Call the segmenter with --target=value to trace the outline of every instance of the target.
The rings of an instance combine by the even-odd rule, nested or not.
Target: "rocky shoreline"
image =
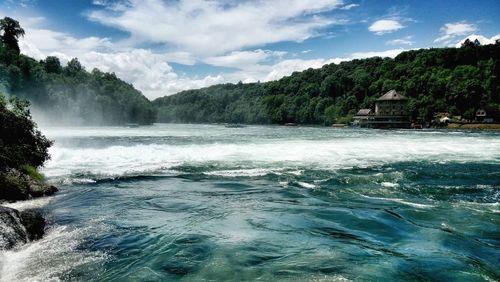
[[[34,240],[40,239],[45,234],[46,221],[42,214],[38,211],[34,210],[25,210],[21,211],[1,205],[4,203],[11,203],[17,201],[27,200],[52,195],[59,190],[58,189],[42,180],[16,170],[11,170],[0,174],[0,250],[7,250]]]

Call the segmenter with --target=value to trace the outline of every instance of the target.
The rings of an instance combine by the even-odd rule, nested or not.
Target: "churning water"
[[[48,128],[43,132],[56,141],[50,152],[52,156],[43,171],[49,180],[59,186],[61,191],[54,197],[13,204],[17,208],[40,208],[51,223],[47,234],[43,239],[0,254],[0,280],[152,281],[290,280],[295,281],[398,280],[422,280],[495,281],[500,279],[500,133],[489,132],[441,131],[387,131],[331,128],[251,126],[243,128],[227,128],[215,125],[157,125],[149,127],[131,128]]]

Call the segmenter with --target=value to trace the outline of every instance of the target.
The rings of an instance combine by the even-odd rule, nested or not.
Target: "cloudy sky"
[[[249,82],[273,80],[310,67],[317,68],[326,63],[337,63],[345,60],[375,56],[393,57],[404,50],[433,47],[456,46],[466,38],[478,38],[484,45],[500,38],[500,0],[433,0],[257,0],[56,0],[0,0],[0,17],[9,16],[17,19],[26,31],[26,36],[19,42],[23,53],[41,60],[49,55],[57,55],[63,63],[77,56],[88,71],[95,67],[105,71],[115,72],[121,78],[131,83],[151,99],[189,89],[198,88],[224,82]]]

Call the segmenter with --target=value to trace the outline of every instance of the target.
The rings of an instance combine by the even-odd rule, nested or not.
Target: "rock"
[[[14,201],[19,200],[25,200],[29,198],[29,187],[28,182],[26,182],[19,172],[15,171],[8,171],[10,172],[0,173],[0,200]]]
[[[0,175],[0,187],[3,187],[0,190],[0,199],[9,201],[24,200],[31,198],[33,198],[51,195],[58,191],[57,188],[42,181],[36,179],[28,175],[13,169],[9,171]]]
[[[39,197],[52,195],[59,190],[54,186],[32,179],[31,180],[29,184],[29,195],[34,198]]]
[[[20,211],[10,208],[0,206],[0,250],[5,249],[9,249],[19,244],[22,244],[32,240],[40,239],[44,234],[45,224],[45,220],[40,213],[32,210]]]
[[[15,246],[16,244],[25,243],[27,242],[28,236],[25,228],[21,221],[18,211],[14,209],[0,206],[0,250],[5,249],[9,249]]]
[[[40,213],[30,210],[20,212],[21,223],[22,223],[26,230],[27,234],[29,240],[36,240],[41,238],[44,234],[45,224],[46,224],[45,220]]]

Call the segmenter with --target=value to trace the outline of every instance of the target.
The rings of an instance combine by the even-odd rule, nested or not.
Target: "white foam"
[[[32,200],[19,201],[11,203],[4,203],[1,205],[12,208],[19,210],[23,210],[39,208],[43,207],[50,203],[53,199],[55,197],[40,197],[42,198],[30,199]]]
[[[327,170],[355,167],[367,167],[397,162],[427,160],[435,163],[478,161],[498,162],[500,158],[500,138],[470,136],[466,135],[424,134],[409,132],[387,132],[381,133],[377,131],[354,134],[350,131],[332,131],[331,136],[312,140],[303,136],[293,136],[293,131],[285,139],[279,135],[272,138],[252,139],[236,142],[230,138],[217,143],[183,144],[143,144],[132,143],[127,146],[111,146],[96,148],[82,148],[58,142],[59,135],[56,134],[56,143],[49,151],[52,157],[43,170],[44,174],[50,178],[61,178],[77,174],[84,178],[88,175],[99,175],[109,177],[167,171],[178,166],[202,166],[219,162],[230,167],[244,167],[255,170],[244,172],[221,170],[228,176],[241,174],[260,175],[266,172],[257,169],[278,167],[299,173],[305,168],[315,168]],[[73,129],[63,135],[61,130],[58,134],[66,136],[86,136],[86,134],[121,136],[127,133],[123,128],[112,129],[93,129],[89,131]],[[192,136],[202,134],[194,130],[181,130],[177,127],[171,128],[167,125],[159,131],[165,136]],[[143,130],[130,135],[143,135],[158,136],[159,132]],[[319,131],[327,129],[314,129]]]
[[[62,184],[87,184],[96,183],[96,180],[88,178],[76,178],[78,179],[72,178],[67,178],[62,181]]]
[[[304,182],[297,182],[297,184],[298,184],[302,187],[309,189],[313,189],[317,187],[316,185],[310,183]]]
[[[249,177],[264,176],[273,173],[280,173],[281,169],[270,169],[256,168],[254,169],[244,169],[224,170],[212,171],[208,172],[204,172],[205,175],[219,176],[228,177]]]
[[[486,203],[477,202],[463,201],[457,201],[459,202],[455,202],[452,206],[456,208],[464,208],[476,211],[476,212],[481,213],[489,212],[496,213],[500,213],[500,203],[498,202]]]
[[[399,184],[397,183],[387,182],[383,182],[382,181],[381,186],[391,188],[399,187]]]
[[[91,232],[96,232],[94,224],[92,228],[88,227],[70,230],[65,226],[55,226],[48,230],[43,238],[37,241],[32,242],[11,250],[0,252],[0,281],[60,281],[60,275],[77,268],[87,263],[99,261],[106,259],[106,254],[99,252],[94,252],[79,250],[77,248],[83,238]]]
[[[369,196],[361,194],[358,195],[362,195],[360,196],[371,199],[373,199],[385,201],[390,201],[399,203],[417,208],[426,209],[435,207],[434,205],[417,203],[411,202],[404,199],[396,198],[376,197]]]

